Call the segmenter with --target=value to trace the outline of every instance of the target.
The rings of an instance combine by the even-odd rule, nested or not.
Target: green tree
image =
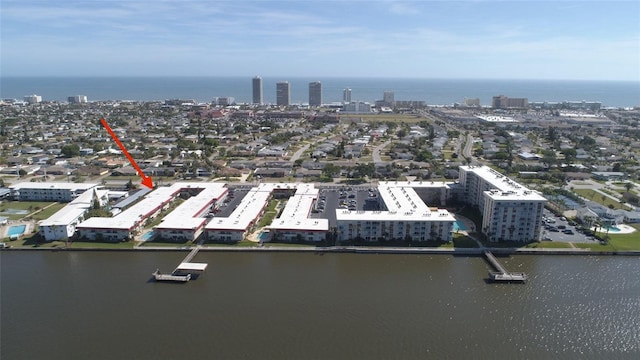
[[[68,158],[81,155],[80,154],[80,147],[76,144],[68,144],[70,145],[65,145],[61,148],[61,152],[63,156]]]
[[[322,175],[329,178],[332,178],[340,173],[340,167],[335,165],[331,163],[327,163],[323,169],[322,171]]]
[[[630,191],[633,186],[634,185],[630,182],[626,182],[624,185],[625,188],[627,192],[631,192]]]
[[[577,153],[576,149],[572,148],[568,148],[561,151],[564,156],[566,162],[569,163],[573,162],[576,159]]]

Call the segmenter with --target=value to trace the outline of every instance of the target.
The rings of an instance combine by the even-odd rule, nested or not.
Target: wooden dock
[[[158,269],[152,274],[157,282],[158,281],[183,282],[188,282],[191,278],[191,274],[182,275],[168,274],[162,274]]]
[[[188,282],[193,278],[197,278],[199,274],[203,273],[206,269],[208,264],[204,263],[192,263],[191,261],[197,254],[201,247],[200,244],[190,251],[180,264],[175,268],[171,274],[162,274],[158,268],[152,275],[156,281],[183,282]],[[195,273],[195,277],[191,275]]]
[[[525,282],[528,278],[526,274],[522,272],[509,272],[504,268],[490,251],[485,251],[484,254],[487,260],[497,271],[489,271],[489,277],[492,281],[499,282]]]

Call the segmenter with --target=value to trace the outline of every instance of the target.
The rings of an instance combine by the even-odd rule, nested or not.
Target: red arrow
[[[151,176],[147,177],[142,171],[135,161],[129,153],[113,131],[109,126],[103,117],[100,121],[102,125],[103,125],[119,147],[125,155],[138,174],[142,179],[141,184],[153,189],[153,184]]]

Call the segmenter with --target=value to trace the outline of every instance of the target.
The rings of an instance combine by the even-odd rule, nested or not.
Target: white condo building
[[[100,206],[104,206],[108,201],[109,190],[101,190],[94,188],[89,191],[84,192],[64,207],[48,218],[39,222],[39,232],[46,241],[63,240],[70,239],[75,233],[77,225],[84,220],[84,217],[88,210],[91,209],[95,201],[98,201]]]
[[[224,183],[177,183],[168,187],[160,187],[151,192],[141,201],[113,217],[109,218],[95,217],[88,219],[77,226],[79,236],[91,240],[123,241],[131,238],[139,233],[147,222],[155,218],[182,194],[189,194],[191,197],[173,211],[156,227],[159,236],[174,240],[181,239],[193,240],[202,232],[207,220],[205,216],[211,206],[226,196],[227,189]]]
[[[33,95],[24,96],[23,99],[23,101],[28,103],[29,104],[36,104],[42,102],[42,96],[33,94]]]
[[[438,188],[437,192],[448,187],[444,183],[416,182],[381,182],[378,189],[384,210],[378,211],[354,211],[338,209],[336,213],[338,237],[339,241],[352,240],[376,241],[381,239],[394,240],[433,241],[451,241],[453,237],[453,226],[456,219],[447,210],[428,207],[414,189],[413,187]]]
[[[72,96],[69,96],[68,98],[68,102],[71,103],[75,104],[86,103],[88,102],[87,96],[85,95],[76,95]]]
[[[21,201],[46,201],[69,202],[73,200],[86,191],[99,185],[96,183],[67,183],[45,182],[24,182],[9,186],[14,199]]]
[[[357,101],[355,102],[346,103],[343,105],[343,109],[342,111],[346,113],[371,113],[371,104],[367,102]]]
[[[512,241],[525,242],[540,239],[543,209],[547,199],[536,191],[530,190],[505,176],[497,171],[485,166],[460,166],[459,182],[463,189],[465,201],[473,206],[477,206],[483,215],[482,233],[486,235],[490,241]]]
[[[323,241],[329,228],[327,219],[309,219],[308,217],[319,192],[312,184],[301,184],[286,183],[282,184],[270,183],[261,183],[248,192],[234,211],[227,217],[215,217],[205,226],[207,239],[217,241],[235,242],[243,240],[255,227],[263,214],[271,198],[276,197],[288,198],[287,204],[279,218],[274,220],[267,228],[272,232],[271,236],[290,241],[298,239],[309,241]]]

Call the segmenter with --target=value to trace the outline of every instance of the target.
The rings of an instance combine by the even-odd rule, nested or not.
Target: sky
[[[640,80],[640,1],[480,1],[319,1],[257,1],[235,0],[231,1],[93,0],[89,1],[41,0],[0,0],[0,70],[3,76],[233,76],[403,77],[426,78],[493,79]]]

